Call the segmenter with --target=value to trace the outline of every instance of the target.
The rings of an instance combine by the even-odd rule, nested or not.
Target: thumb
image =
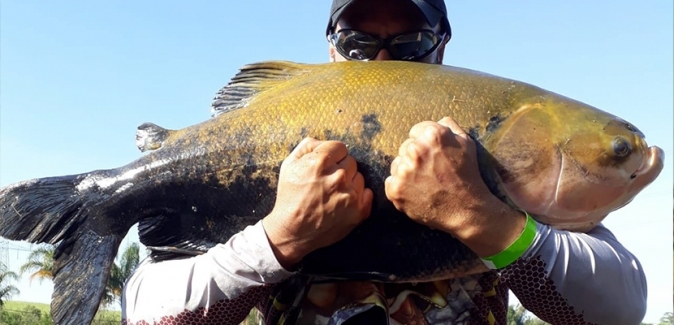
[[[459,125],[452,117],[445,117],[438,121],[438,124],[442,125],[449,128],[452,132],[453,133],[461,137],[465,138],[469,138],[469,136]]]
[[[323,142],[310,137],[306,137],[298,144],[289,156],[294,159],[298,159],[307,154],[313,151],[316,147]]]

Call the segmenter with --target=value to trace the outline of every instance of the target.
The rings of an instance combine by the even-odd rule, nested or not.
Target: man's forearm
[[[536,237],[532,246],[519,260],[501,270],[502,278],[525,307],[542,319],[555,324],[639,324],[645,314],[647,290],[645,275],[638,260],[624,247],[619,243],[610,231],[601,225],[586,234],[555,230],[547,225],[538,224]]]
[[[260,222],[233,236],[227,243],[217,245],[209,250],[206,254],[190,258],[158,262],[144,261],[126,284],[123,301],[123,319],[126,324],[136,324],[142,321],[162,324],[173,319],[175,324],[187,323],[194,318],[205,319],[222,324],[239,324],[258,302],[267,298],[273,285],[289,277],[291,273],[283,269],[274,257],[261,224]]]

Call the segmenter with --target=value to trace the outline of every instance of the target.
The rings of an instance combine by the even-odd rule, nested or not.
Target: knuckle
[[[349,155],[345,157],[342,164],[346,167],[344,168],[353,169],[357,168],[357,163],[355,159],[355,158],[350,155]]]
[[[417,169],[418,165],[417,163],[418,159],[412,159],[405,157],[401,159],[397,165],[396,175],[397,175],[399,180],[400,179],[405,178],[410,172],[416,169]]]
[[[322,162],[321,156],[314,153],[309,153],[303,157],[303,162],[312,167],[320,166],[318,165]]]
[[[402,195],[402,188],[398,182],[393,181],[388,184],[387,185],[385,191],[388,198],[392,201],[397,201],[401,199]]]
[[[425,147],[418,142],[410,142],[407,147],[407,157],[412,159],[412,161],[415,161],[419,159],[419,157],[424,155],[425,151]]]
[[[440,127],[437,125],[433,125],[428,127],[427,127],[424,133],[424,135],[426,139],[431,141],[437,143],[441,142],[442,137],[447,135],[450,131],[446,128],[442,127]]]
[[[353,184],[357,189],[361,189],[365,187],[364,180],[364,176],[359,172],[357,172],[354,178]]]
[[[320,169],[324,169],[331,165],[330,157],[329,153],[321,152],[313,152],[309,155],[307,155],[307,161],[313,166]]]
[[[348,154],[346,146],[343,142],[332,140],[334,141],[326,141],[326,148],[327,152],[331,155],[337,155],[341,156],[340,158],[344,157]]]
[[[337,168],[333,173],[334,179],[334,183],[336,184],[345,183],[347,179],[347,172],[346,170],[342,168]]]
[[[346,150],[347,148],[345,143],[340,141],[334,141],[336,149],[342,150]]]

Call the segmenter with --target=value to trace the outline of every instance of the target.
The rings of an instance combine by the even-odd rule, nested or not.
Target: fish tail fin
[[[86,324],[90,323],[99,307],[99,302],[103,293],[117,249],[125,233],[120,234],[96,221],[93,216],[100,212],[95,205],[105,198],[105,193],[93,193],[89,190],[77,188],[91,173],[69,176],[44,178],[21,182],[0,189],[0,236],[13,240],[21,240],[38,243],[58,244],[54,253],[54,262],[52,271],[54,287],[51,306],[51,314],[55,324]],[[78,302],[78,308],[69,307],[74,302]]]
[[[19,182],[0,189],[0,236],[14,240],[24,240],[29,242],[54,244],[68,237],[83,220],[84,215],[82,210],[85,204],[77,189],[78,180],[85,175],[43,178]]]

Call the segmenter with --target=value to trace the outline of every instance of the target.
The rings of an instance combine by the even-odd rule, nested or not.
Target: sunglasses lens
[[[400,35],[391,40],[387,48],[391,55],[393,57],[399,60],[417,60],[429,54],[433,50],[440,41],[439,36],[430,31],[421,31],[418,32]]]
[[[346,30],[340,31],[332,35],[333,39],[333,43],[340,54],[349,59],[356,60],[365,60],[373,58],[379,50],[380,44],[380,40],[370,35],[356,31],[350,30]]]
[[[330,40],[340,54],[346,58],[352,60],[366,60],[373,59],[381,48],[383,44],[393,59],[413,61],[419,60],[431,53],[437,47],[441,40],[440,36],[429,30],[414,32],[403,34],[384,40],[360,31],[352,30],[342,30],[330,35]]]

